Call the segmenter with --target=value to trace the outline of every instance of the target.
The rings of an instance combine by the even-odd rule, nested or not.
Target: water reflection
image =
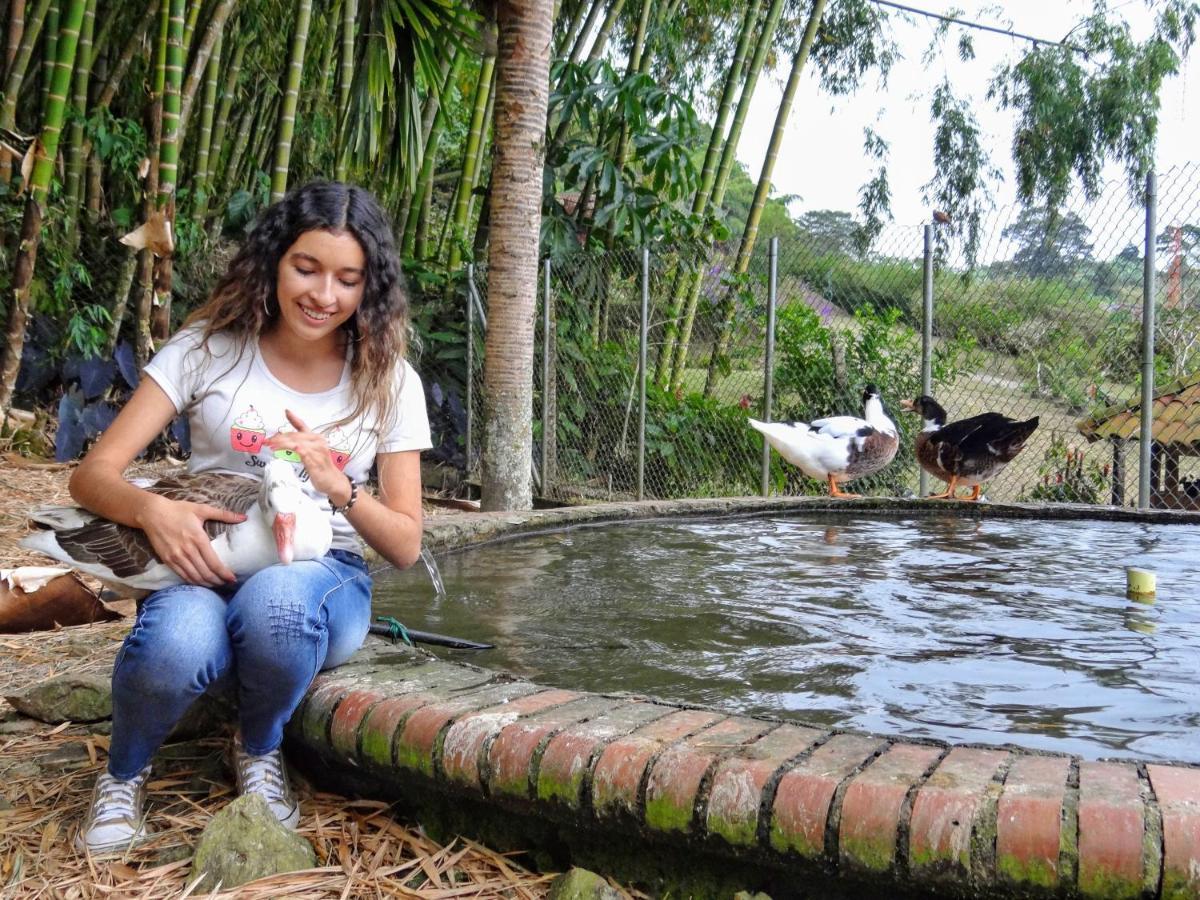
[[[1200,571],[1200,532],[1191,527],[1078,521],[968,520],[949,516],[877,520],[831,516],[711,522],[645,523],[538,536],[447,556],[441,561],[447,596],[430,605],[427,575],[410,571],[377,579],[375,609],[418,627],[497,644],[497,650],[471,656],[473,661],[558,685],[601,691],[630,691],[754,713],[781,714],[812,723],[964,741],[1004,741],[1096,757],[1129,752],[1152,758],[1200,761],[1200,702],[1193,687],[1200,677],[1200,606],[1192,588]],[[1142,565],[1158,572],[1159,592],[1155,605],[1133,604],[1124,597],[1124,566]]]

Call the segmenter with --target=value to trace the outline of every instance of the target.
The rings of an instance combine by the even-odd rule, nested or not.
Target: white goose
[[[861,496],[840,491],[839,484],[881,470],[894,458],[899,444],[897,427],[884,411],[879,391],[873,384],[868,384],[863,394],[864,418],[846,415],[822,418],[812,422],[766,423],[749,418],[750,425],[762,433],[769,444],[788,462],[796,466],[811,477],[827,481],[831,497],[850,498]]]
[[[215,553],[236,575],[244,578],[272,564],[317,558],[328,552],[332,541],[331,513],[306,494],[291,463],[273,458],[267,462],[261,482],[235,474],[205,473],[158,480],[144,489],[172,499],[209,504],[247,515],[245,522],[233,524],[210,520],[204,523]],[[182,578],[158,558],[146,533],[140,529],[121,525],[73,506],[46,506],[34,511],[30,518],[51,528],[30,534],[21,541],[21,546],[44,553],[94,577],[123,594],[141,595],[182,582]]]

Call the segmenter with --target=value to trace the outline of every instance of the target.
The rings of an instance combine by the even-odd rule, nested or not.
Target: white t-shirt
[[[365,481],[378,453],[428,449],[432,445],[421,380],[407,360],[400,360],[394,368],[394,389],[399,397],[394,425],[386,430],[373,414],[340,426],[334,425],[353,407],[348,361],[337,387],[317,393],[305,393],[286,386],[269,371],[255,340],[239,354],[236,340],[218,332],[202,347],[200,326],[182,329],[157,352],[144,371],[162,388],[180,413],[187,412],[192,447],[188,467],[191,472],[219,471],[258,477],[271,455],[294,462],[307,492],[324,505],[328,499],[310,486],[308,474],[291,451],[265,449],[262,441],[281,430],[292,430],[284,411],[289,409],[311,429],[326,434],[334,464],[357,483]],[[362,553],[360,538],[343,515],[333,515],[333,547]]]

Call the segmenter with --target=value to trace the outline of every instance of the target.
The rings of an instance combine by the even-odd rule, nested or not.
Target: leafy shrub
[[[1063,437],[1055,434],[1038,470],[1039,481],[1031,490],[1022,493],[1019,500],[1023,502],[1033,501],[1046,502],[1075,503],[1096,505],[1108,502],[1109,478],[1110,469],[1107,464],[1101,466],[1091,459],[1085,459],[1086,451],[1068,445]]]

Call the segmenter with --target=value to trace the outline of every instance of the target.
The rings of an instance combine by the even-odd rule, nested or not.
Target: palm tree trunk
[[[488,274],[489,326],[485,344],[484,389],[484,436],[482,460],[482,509],[528,509],[533,505],[530,474],[532,459],[532,366],[533,324],[537,290],[539,238],[552,22],[552,0],[498,0],[497,9],[499,36],[492,219]]]
[[[3,104],[0,108],[0,130],[15,130],[18,98],[32,55],[36,43],[48,13],[51,0],[37,0],[32,13],[26,22],[18,49],[7,71],[5,80]],[[7,186],[12,178],[12,157],[6,149],[0,147],[0,186]]]
[[[72,93],[72,105],[75,115],[72,121],[67,141],[64,193],[65,197],[65,236],[72,254],[78,240],[77,223],[78,213],[82,204],[83,179],[85,164],[84,118],[87,111],[88,86],[91,69],[92,40],[94,29],[96,0],[87,0],[78,43]]]
[[[55,44],[57,56],[47,92],[41,131],[36,144],[35,159],[30,179],[11,288],[12,294],[6,326],[6,343],[0,354],[0,421],[4,420],[10,407],[23,352],[31,289],[41,235],[41,225],[54,169],[79,37],[87,0],[69,0]]]
[[[495,59],[495,55],[485,55],[481,63],[473,104],[467,143],[464,153],[459,185],[453,212],[453,224],[447,270],[451,273],[456,272],[462,261],[473,189],[482,166],[483,136],[486,114],[491,94]]]
[[[335,176],[338,181],[345,181],[348,173],[348,152],[345,146],[347,130],[345,120],[348,111],[354,66],[354,47],[358,0],[343,0],[341,39],[341,51],[339,68],[337,114],[338,128],[338,149],[335,166]]]
[[[296,24],[292,40],[284,97],[281,107],[276,140],[271,182],[271,203],[281,199],[286,191],[292,139],[293,135],[298,95],[301,83],[311,12],[312,0],[296,0]]]
[[[794,98],[823,14],[826,0],[814,0],[803,38],[794,56],[791,71],[778,110],[775,124],[764,159],[756,191],[740,246],[735,271],[739,276],[747,271],[756,240],[760,220],[771,185],[771,178]],[[710,360],[703,396],[709,397],[716,385],[722,360],[728,351],[732,323],[736,307],[736,293],[732,289],[727,292],[721,308],[719,331]]]

